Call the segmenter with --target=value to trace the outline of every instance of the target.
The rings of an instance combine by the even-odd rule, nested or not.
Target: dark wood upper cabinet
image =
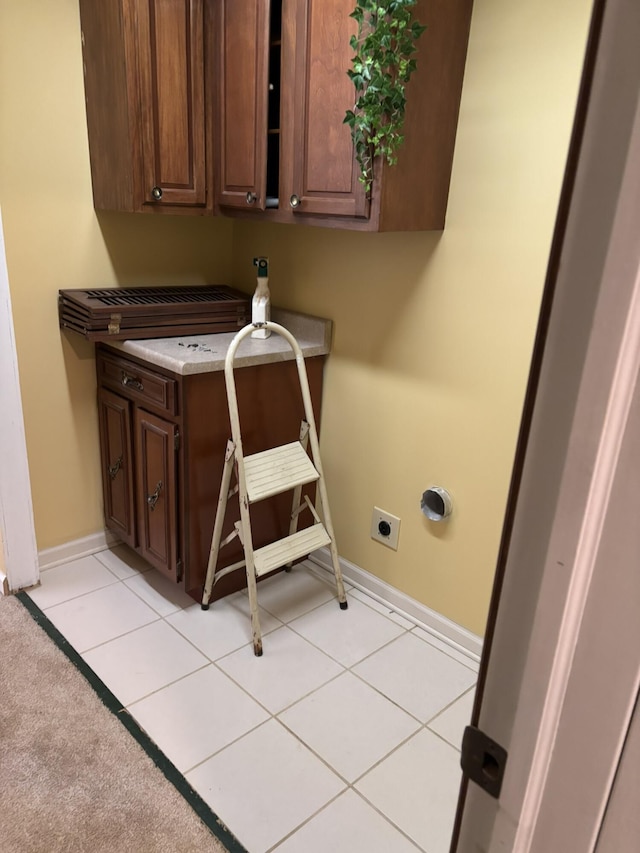
[[[157,212],[204,211],[212,206],[208,191],[208,173],[205,43],[207,25],[204,0],[80,0],[86,104],[94,203],[96,209]]]
[[[293,133],[288,145],[293,154],[284,167],[285,196],[283,202],[296,214],[321,214],[366,218],[369,212],[369,205],[364,186],[360,181],[349,127],[343,122],[346,110],[353,107],[354,88],[346,72],[350,65],[353,52],[349,44],[350,37],[357,32],[357,25],[350,15],[354,7],[354,0],[306,0],[296,3],[295,36],[292,61],[293,71],[291,89],[283,103],[285,113],[283,125]]]
[[[353,106],[355,92],[347,74],[353,54],[348,41],[357,28],[351,16],[354,0],[220,0],[220,25],[213,31],[220,86],[215,126],[219,141],[217,210],[231,215],[372,231],[436,230],[444,227],[473,0],[418,0],[415,17],[428,28],[420,40],[416,70],[408,87],[404,145],[400,148],[396,166],[377,161],[370,199],[366,196],[355,161],[349,128],[343,123],[346,110]]]
[[[227,207],[245,207],[249,204],[262,210],[266,207],[267,151],[267,132],[269,89],[268,73],[270,29],[269,25],[270,5],[269,0],[219,0],[214,27],[217,33],[216,67],[217,71],[217,137],[218,165],[217,202]]]
[[[347,74],[353,56],[349,41],[356,28],[350,0],[80,0],[88,132],[95,209],[168,213],[218,213],[249,218],[372,231],[438,230],[444,227],[473,0],[417,0],[416,18],[428,27],[418,43],[417,70],[408,85],[404,141],[394,167],[378,160],[369,198],[361,181],[344,112],[353,106],[355,92]]]

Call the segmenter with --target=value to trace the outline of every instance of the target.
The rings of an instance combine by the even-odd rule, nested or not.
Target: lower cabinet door
[[[132,451],[131,403],[118,395],[100,387],[98,394],[102,475],[105,525],[119,536],[121,540],[132,547],[137,547],[136,534]]]
[[[142,557],[173,580],[177,580],[178,551],[176,473],[176,438],[177,426],[140,409],[136,409],[134,419],[136,450],[138,521],[138,550]]]

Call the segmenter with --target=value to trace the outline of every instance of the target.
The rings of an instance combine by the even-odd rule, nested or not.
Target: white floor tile
[[[194,604],[194,599],[185,593],[177,584],[155,571],[150,571],[143,574],[138,574],[124,581],[124,585],[134,592],[159,614],[163,617]]]
[[[346,672],[281,714],[279,719],[345,779],[351,783],[421,727],[416,720],[350,673]]]
[[[433,733],[423,729],[361,779],[355,786],[373,805],[406,833],[427,853],[448,853],[450,846],[461,775],[458,753]]]
[[[264,853],[343,790],[345,784],[302,744],[276,721],[271,719],[187,774],[187,779],[246,848],[252,853]]]
[[[337,600],[333,600],[290,622],[289,626],[319,648],[345,666],[350,667],[403,633],[405,629],[365,605],[357,600],[350,600],[348,610],[340,610]]]
[[[383,614],[400,626],[409,630],[415,627],[415,623],[396,612],[387,604],[378,601],[363,591],[352,587],[349,597],[353,597],[358,599],[368,606]]]
[[[318,814],[275,849],[274,853],[362,853],[417,853],[418,848],[378,813],[355,792],[347,790]]]
[[[121,580],[133,577],[139,574],[153,571],[150,565],[145,561],[134,551],[126,545],[122,544],[96,553],[94,556],[110,570],[117,578]]]
[[[257,595],[259,605],[283,622],[287,622],[330,600],[334,600],[339,610],[336,592],[327,584],[317,578],[303,566],[294,566],[290,573],[282,572],[259,583]]]
[[[344,671],[342,667],[285,626],[264,637],[264,654],[257,658],[253,652],[253,646],[249,645],[218,661],[218,666],[272,713],[277,713]]]
[[[69,641],[251,853],[416,853],[448,853],[460,778],[459,750],[463,730],[470,720],[478,664],[359,589],[349,590],[349,609],[341,612],[334,589],[302,564],[257,586],[265,653],[259,659],[253,655],[247,591],[223,598],[207,611],[123,545],[42,572],[42,585],[28,593]]]
[[[177,768],[184,773],[269,718],[269,714],[248,696],[227,677],[211,664],[129,706],[129,711]]]
[[[462,739],[465,727],[470,723],[475,694],[475,690],[472,689],[457,700],[429,723],[429,728],[441,736],[457,749],[461,750]]]
[[[354,672],[393,701],[423,722],[427,721],[461,695],[475,683],[476,675],[469,669],[410,633],[406,633],[353,668]]]
[[[159,615],[119,582],[47,609],[47,615],[75,649],[80,653],[148,624],[158,619]]]
[[[479,662],[469,655],[442,640],[420,627],[415,627],[413,633],[420,638],[442,651],[449,656],[466,666],[477,674],[479,670]]]
[[[82,657],[123,704],[127,705],[147,695],[208,664],[208,660],[164,621],[160,620],[85,653]]]
[[[91,555],[73,561],[42,572],[40,577],[41,581],[41,586],[29,590],[29,596],[40,608],[44,610],[73,598],[115,583],[117,579],[111,572]]]
[[[167,617],[167,621],[213,661],[218,659],[252,642],[250,615],[248,598],[243,592],[213,602],[208,611],[203,611],[198,603]],[[270,614],[259,607],[259,615],[262,633],[264,637],[283,624]]]

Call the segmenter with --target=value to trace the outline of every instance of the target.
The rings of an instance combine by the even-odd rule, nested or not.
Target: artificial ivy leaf
[[[426,28],[412,19],[411,8],[415,6],[417,0],[356,0],[356,9],[350,14],[358,23],[358,36],[352,35],[349,43],[354,52],[351,69],[347,72],[354,85],[357,96],[354,109],[346,112],[344,122],[350,126],[356,158],[361,170],[359,178],[369,193],[372,183],[372,165],[375,157],[383,157],[391,164],[396,162],[396,149],[405,141],[402,132],[406,101],[404,85],[416,68],[416,60],[411,58],[416,51],[416,42]]]

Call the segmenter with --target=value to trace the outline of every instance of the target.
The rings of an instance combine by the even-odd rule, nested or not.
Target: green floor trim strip
[[[34,619],[82,675],[94,690],[103,703],[127,729],[167,779],[183,797],[215,837],[221,841],[230,853],[249,853],[231,833],[203,799],[190,785],[181,773],[148,736],[117,698],[102,681],[42,611],[25,592],[18,592],[15,596],[23,605]]]

